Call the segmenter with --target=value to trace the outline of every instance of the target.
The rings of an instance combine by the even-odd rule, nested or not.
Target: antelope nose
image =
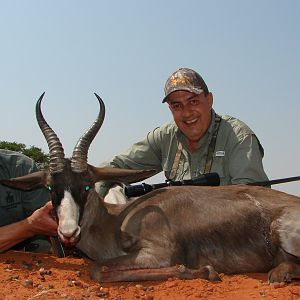
[[[67,226],[65,223],[65,226],[63,226],[59,227],[59,233],[65,237],[66,238],[72,238],[72,237],[76,238],[80,233],[80,227],[78,225],[74,226]]]

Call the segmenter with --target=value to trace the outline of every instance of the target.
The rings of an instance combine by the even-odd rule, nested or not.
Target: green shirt
[[[0,184],[0,226],[6,225],[10,223],[19,221],[29,216],[38,208],[44,205],[48,200],[49,195],[47,189],[39,189],[31,191],[23,191],[6,187]],[[7,179],[22,176],[39,170],[38,169],[33,160],[24,155],[17,152],[1,149],[0,150],[0,179]]]
[[[180,142],[183,147],[180,157],[179,163],[174,180],[190,179],[203,174],[205,166],[210,142],[212,138],[215,121],[215,114],[213,111],[211,124],[206,133],[199,142],[196,152],[190,153],[186,145],[186,138],[178,128],[174,121],[168,123],[149,132],[144,139],[136,143],[125,152],[119,155],[113,157],[111,161],[107,162],[102,165],[129,169],[156,169],[158,173],[163,171],[167,179],[169,178],[178,146]],[[235,184],[268,180],[263,168],[262,159],[264,152],[262,147],[258,139],[251,129],[243,122],[235,118],[228,116],[221,116],[221,120],[213,154],[213,160],[211,168],[211,172],[217,172],[220,177],[221,185]],[[100,182],[97,186],[97,191],[104,197],[110,185],[104,182]]]

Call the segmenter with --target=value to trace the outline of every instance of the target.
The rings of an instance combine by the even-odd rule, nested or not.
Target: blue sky
[[[300,175],[299,140],[300,125],[298,116],[300,109],[299,87],[300,75],[300,1],[295,0],[279,1],[274,0],[180,1],[174,0],[128,1],[30,1],[0,0],[0,33],[1,39],[0,56],[1,62],[0,66],[1,140],[14,141],[39,147],[48,153],[48,148],[35,120],[35,103],[42,92],[46,92],[42,107],[45,118],[58,135],[65,148],[66,156],[70,155],[78,139],[94,120],[98,112],[98,105],[93,93],[97,92],[103,99],[106,105],[106,118],[101,130],[90,147],[89,162],[96,165],[125,149],[143,137],[150,130],[170,120],[171,116],[167,106],[161,103],[164,84],[168,76],[179,67],[189,67],[198,71],[205,79],[214,96],[214,108],[218,113],[232,115],[246,122],[256,133],[265,149],[264,166],[270,179]],[[277,185],[272,187],[300,196],[300,182]],[[153,182],[164,178],[157,176]]]

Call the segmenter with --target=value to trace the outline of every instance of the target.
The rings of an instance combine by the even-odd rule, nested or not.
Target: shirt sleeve
[[[263,154],[263,149],[258,140],[255,134],[247,134],[234,146],[230,154],[229,163],[229,171],[231,179],[231,184],[239,184],[252,182],[259,181],[264,181],[269,180],[263,168],[262,160]]]
[[[140,170],[145,169],[152,169],[157,170],[157,174],[162,171],[161,160],[161,151],[160,134],[158,128],[148,133],[146,137],[140,141],[134,144],[129,148],[125,152],[115,156],[110,161],[102,163],[100,166],[103,167],[112,167],[119,168]],[[96,184],[96,190],[103,198],[112,184],[112,183],[101,181]]]
[[[30,216],[35,210],[41,207],[48,201],[49,201],[49,193],[47,189],[45,188],[38,188],[40,189],[35,189],[31,191],[23,191],[22,196],[22,203],[24,212],[26,217]],[[21,176],[38,171],[38,167],[32,159],[25,157],[18,162],[19,172],[20,172],[18,176]]]

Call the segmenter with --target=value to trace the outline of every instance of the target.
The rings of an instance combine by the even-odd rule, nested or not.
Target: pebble
[[[9,280],[13,281],[11,280],[18,280],[19,279],[19,275],[15,274],[14,274],[10,276],[9,279]]]
[[[37,260],[36,263],[37,266],[39,266],[43,264],[42,260]]]
[[[43,275],[39,275],[39,279],[42,281],[45,281],[46,280],[44,276]]]
[[[109,293],[104,291],[98,291],[95,293],[97,297],[106,298],[109,296]]]
[[[70,287],[74,286],[74,285],[73,281],[69,280],[67,283],[68,286]]]
[[[30,279],[28,279],[23,282],[23,286],[27,288],[32,288],[33,286],[33,281]]]
[[[260,296],[265,297],[266,295],[265,291],[264,290],[260,290],[262,291],[259,291]]]
[[[85,290],[82,294],[82,297],[87,298],[89,298],[91,296],[90,292],[86,291]]]
[[[80,281],[73,281],[73,282],[76,287],[83,288],[83,283]]]
[[[45,288],[41,285],[38,285],[37,288],[39,291],[43,291],[44,289]]]
[[[5,270],[12,270],[12,265],[11,264],[7,264],[9,265],[5,266]]]
[[[184,273],[186,271],[186,267],[183,265],[178,265],[177,268],[180,273]]]
[[[41,276],[47,275],[51,275],[52,273],[52,271],[50,270],[44,270],[46,269],[42,267],[42,268],[39,269],[39,272]]]
[[[32,264],[25,261],[22,261],[22,264],[25,269],[32,270],[33,265]]]
[[[139,284],[138,284],[134,286],[137,287],[135,288],[142,290],[143,289],[143,285]]]

